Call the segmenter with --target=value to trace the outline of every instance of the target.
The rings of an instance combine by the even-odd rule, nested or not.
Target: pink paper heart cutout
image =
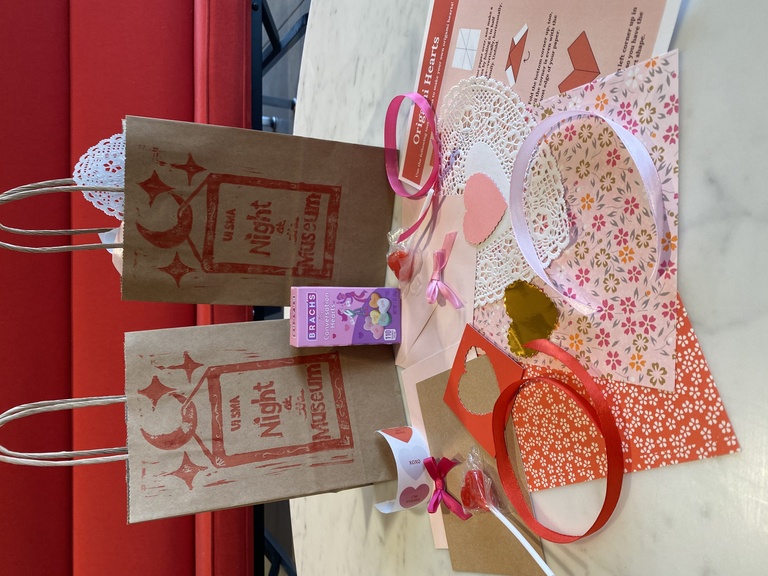
[[[486,174],[478,173],[470,177],[465,185],[464,196],[465,214],[463,224],[463,229],[466,240],[473,244],[479,244],[488,238],[498,225],[507,209],[507,205],[502,194],[494,182]]]
[[[425,484],[422,484],[415,488],[408,487],[404,489],[400,496],[399,501],[401,508],[410,508],[415,506],[425,500],[429,495],[429,486]]]

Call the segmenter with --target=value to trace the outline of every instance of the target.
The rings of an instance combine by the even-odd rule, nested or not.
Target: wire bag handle
[[[45,194],[65,192],[124,192],[124,188],[120,187],[98,186],[78,186],[73,179],[60,179],[39,182],[25,185],[12,189],[0,194],[0,206],[23,199]],[[0,247],[16,251],[28,253],[59,253],[86,250],[122,248],[122,244],[118,243],[107,244],[103,243],[39,247],[23,246],[0,241]],[[53,235],[58,236],[68,236],[91,233],[101,234],[110,231],[110,228],[36,230],[10,227],[0,223],[0,230],[12,234],[35,236]]]
[[[19,452],[7,449],[0,444],[0,462],[22,465],[45,467],[54,467],[86,465],[128,460],[127,447],[120,447],[71,451],[47,452]],[[25,404],[12,408],[0,415],[0,428],[9,422],[38,414],[88,407],[125,403],[126,398],[123,394],[115,396],[89,397],[75,399],[57,400],[49,400]]]

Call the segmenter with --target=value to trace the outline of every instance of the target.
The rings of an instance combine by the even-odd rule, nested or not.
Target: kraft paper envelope
[[[464,522],[441,506],[440,512],[444,524],[453,570],[521,576],[540,576],[542,571],[513,535],[490,512],[478,512]],[[417,384],[417,388],[431,455],[465,460],[470,448],[477,444],[448,406],[442,401],[450,373],[444,372]],[[467,385],[475,391],[487,390],[486,403],[492,410],[493,402],[498,395],[498,386],[494,372],[487,357],[481,356],[467,363],[467,373],[462,380],[461,386]],[[507,511],[507,516],[515,521],[516,515],[509,512],[511,508],[501,487],[495,467],[495,461],[480,447],[486,472],[492,477],[499,501],[499,508]],[[449,472],[446,479],[449,492],[459,499],[465,471],[462,463]],[[517,520],[516,525],[538,552],[543,556],[541,541]],[[508,445],[515,445],[511,425],[508,429]]]
[[[414,235],[415,249],[422,252],[422,264],[420,270],[403,293],[402,308],[403,312],[402,341],[395,360],[400,367],[407,368],[459,342],[466,324],[472,321],[474,296],[476,249],[464,239],[462,227],[464,212],[464,202],[461,195],[442,196],[432,227],[424,227]],[[433,252],[441,248],[446,235],[452,232],[458,233],[446,266],[443,272],[443,281],[457,293],[464,304],[463,308],[457,309],[440,298],[436,304],[429,304],[426,300],[425,292],[433,271]],[[420,206],[417,202],[403,202],[403,222],[415,222]]]

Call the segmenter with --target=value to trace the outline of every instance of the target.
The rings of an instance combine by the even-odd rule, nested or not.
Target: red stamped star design
[[[193,488],[193,481],[196,475],[201,472],[207,470],[207,467],[199,466],[193,462],[185,450],[182,462],[178,469],[165,475],[175,476],[185,482],[191,491]]]
[[[194,271],[195,269],[188,266],[183,263],[180,258],[178,252],[176,252],[173,261],[167,266],[157,268],[173,277],[178,287],[180,287],[180,280],[187,274]]]
[[[168,366],[167,369],[179,369],[184,370],[187,376],[189,382],[191,383],[192,376],[195,370],[203,366],[204,365],[195,361],[189,356],[188,352],[184,351],[184,360],[182,364],[172,366]]]
[[[161,194],[172,191],[174,189],[163,183],[156,171],[153,171],[152,176],[146,180],[137,184],[149,195],[149,202],[150,206],[154,203],[155,199]]]
[[[157,376],[153,376],[150,385],[143,389],[138,391],[138,393],[148,398],[152,402],[153,410],[155,409],[160,398],[165,395],[176,391],[174,389],[162,384]]]
[[[192,180],[196,174],[197,174],[206,170],[195,162],[191,153],[188,156],[188,161],[184,164],[171,164],[172,167],[186,172],[188,177],[188,183],[191,185]]]

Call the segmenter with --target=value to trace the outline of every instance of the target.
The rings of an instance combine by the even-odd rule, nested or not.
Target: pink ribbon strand
[[[461,503],[452,496],[446,489],[445,477],[450,470],[459,463],[455,461],[447,458],[440,458],[436,460],[432,457],[428,457],[423,460],[425,468],[435,483],[435,489],[428,505],[428,513],[435,513],[438,509],[440,502],[444,503],[448,509],[461,519],[466,520],[472,515],[465,511]]]
[[[399,236],[398,241],[402,242],[413,234],[424,220],[430,208],[437,209],[436,200],[438,196],[436,189],[439,166],[439,152],[435,114],[426,98],[416,92],[396,96],[391,102],[386,111],[384,137],[384,155],[387,178],[393,191],[404,199],[415,200],[426,198],[424,206],[416,222],[412,225]],[[399,165],[397,143],[397,129],[398,113],[402,103],[406,98],[414,102],[426,119],[432,144],[432,169],[421,188],[412,194],[407,191],[399,179]]]
[[[447,264],[453,246],[458,233],[454,231],[446,234],[442,247],[433,253],[433,272],[426,289],[426,299],[429,304],[434,304],[437,300],[440,294],[457,309],[461,309],[464,305],[458,294],[447,284],[443,280],[443,272]]]

